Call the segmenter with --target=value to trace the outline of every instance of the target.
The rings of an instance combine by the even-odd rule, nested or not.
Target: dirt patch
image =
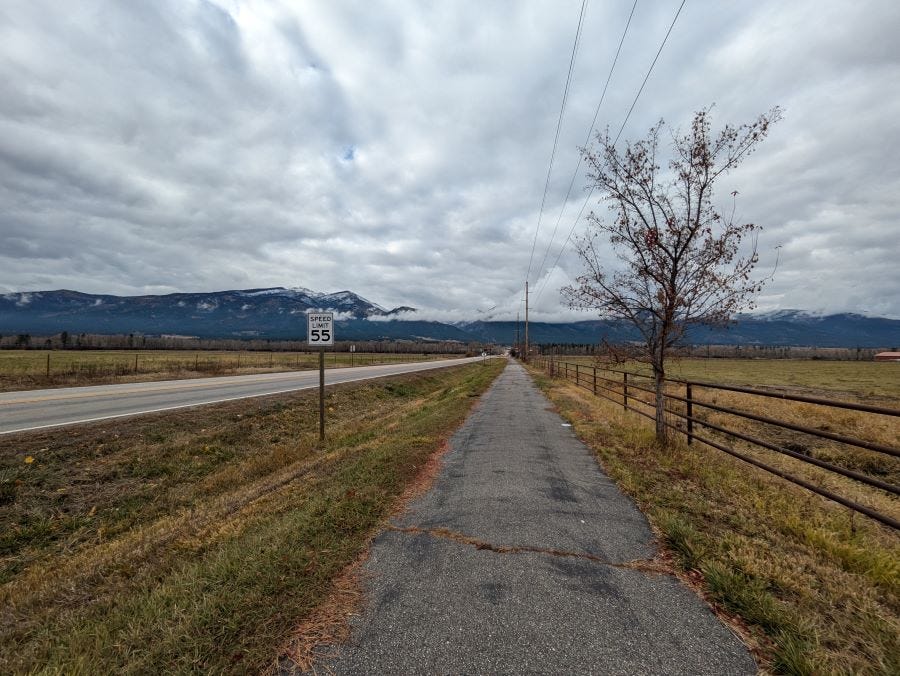
[[[444,464],[443,459],[450,447],[449,440],[444,440],[438,450],[433,453],[423,465],[416,476],[400,496],[392,513],[392,518],[401,514],[407,510],[411,501],[425,494],[432,486]]]
[[[271,674],[296,674],[309,672],[317,659],[328,656],[328,646],[335,646],[347,641],[350,633],[350,619],[361,612],[364,607],[365,596],[362,589],[362,567],[369,555],[368,546],[366,550],[334,579],[331,591],[325,601],[303,622],[296,628],[294,636],[279,652],[279,657],[266,673]]]

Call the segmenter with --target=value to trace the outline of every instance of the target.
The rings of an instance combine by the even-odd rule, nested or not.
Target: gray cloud
[[[172,0],[149,3],[82,2],[61,11],[51,2],[9,0],[0,11],[0,291],[69,287],[90,292],[147,293],[275,285],[354,290],[382,304],[419,306],[436,318],[471,318],[491,306],[493,318],[515,318],[521,299],[579,3],[388,3],[378,4]],[[900,172],[892,151],[900,137],[900,100],[890,83],[900,80],[899,10],[894,2],[756,3],[689,2],[622,136],[635,139],[659,118],[685,126],[694,110],[715,103],[715,121],[743,122],[778,103],[786,116],[760,150],[718,190],[721,197],[738,188],[738,215],[763,225],[761,273],[779,267],[760,299],[760,307],[865,312],[900,317],[897,228],[900,199]],[[570,249],[549,269],[585,198],[580,175],[567,205],[562,203],[631,3],[590,3],[531,275],[538,319],[569,318],[557,290],[577,276],[580,265]],[[679,3],[640,3],[598,122],[616,131]],[[565,206],[556,237],[540,270],[558,216]]]

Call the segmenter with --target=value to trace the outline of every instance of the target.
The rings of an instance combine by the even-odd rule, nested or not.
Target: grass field
[[[671,360],[667,368],[667,377],[725,384],[768,387],[797,392],[814,393],[831,398],[864,401],[880,400],[900,404],[900,363],[890,362],[768,359],[713,359],[683,358]],[[592,357],[560,356],[560,360],[592,365],[596,363]],[[650,373],[644,365],[625,364],[613,368],[645,373]]]
[[[333,578],[365,548],[368,537],[396,504],[398,495],[455,428],[506,362],[501,359],[444,370],[337,387],[328,390],[329,441],[317,449],[315,393],[249,400],[109,423],[1,438],[0,457],[0,673],[257,673],[275,659],[298,625],[328,594]]]
[[[217,375],[310,369],[318,368],[318,354],[314,352],[291,352],[179,351],[172,350],[142,351],[75,351],[1,350],[0,355],[0,391],[99,384],[159,379],[207,377]],[[431,360],[460,356],[413,353],[350,353],[326,352],[326,367],[330,368]]]
[[[695,386],[693,390],[693,413],[696,418],[895,485],[900,485],[900,458],[890,456],[702,407],[696,402],[705,402],[796,425],[856,438],[884,446],[900,448],[900,418]],[[867,403],[900,410],[900,368],[891,363],[828,362],[781,360],[681,360],[673,363],[670,373],[675,378],[740,385],[842,401]],[[651,380],[632,378],[629,382],[629,404],[651,413],[654,396],[637,388],[652,388]],[[599,390],[618,401],[622,400],[621,375],[597,369],[600,382],[613,388],[615,393]],[[771,452],[763,452],[763,461],[791,472],[799,461]],[[734,442],[731,437],[698,425],[696,431],[715,440],[748,449],[754,447]],[[823,487],[833,489],[844,487],[844,479],[822,471],[816,478]],[[581,383],[592,388],[593,362],[581,357]],[[685,396],[684,385],[672,382],[666,390],[671,394]],[[668,408],[685,414],[685,404],[669,398]],[[851,499],[873,507],[872,494],[865,493]],[[680,430],[685,430],[684,421],[673,415],[668,420]],[[570,366],[568,376],[574,378],[575,372]],[[645,372],[632,366],[629,371]],[[605,375],[615,383],[603,381]],[[852,489],[854,496],[857,486],[854,482]],[[639,400],[648,403],[641,408]]]
[[[537,373],[537,381],[581,437],[594,449],[602,465],[618,484],[635,499],[676,558],[686,579],[694,583],[717,606],[743,619],[767,671],[800,674],[900,674],[900,535],[847,509],[701,444],[687,446],[680,435],[663,447],[654,440],[651,422],[568,382]],[[753,385],[776,384],[821,392],[834,391],[832,377],[841,376],[840,391],[855,398],[891,401],[897,383],[884,383],[880,376],[898,371],[878,365],[835,364],[827,372],[815,371],[820,362],[763,364],[739,362],[734,372],[717,363],[712,374],[705,365],[684,363],[682,372],[693,377]],[[900,502],[894,496],[783,456],[761,450],[754,453],[770,462],[900,518]],[[896,445],[899,431],[894,423],[879,430],[856,429]],[[887,473],[896,481],[897,469],[891,465]],[[795,413],[809,424],[811,413]]]

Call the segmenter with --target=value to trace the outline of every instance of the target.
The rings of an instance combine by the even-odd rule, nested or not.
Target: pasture
[[[702,402],[840,435],[852,437],[883,446],[900,447],[900,418],[722,390],[693,385],[694,416],[701,419],[872,477],[900,486],[900,458],[891,457],[776,426],[702,407]],[[761,390],[900,409],[900,364],[867,362],[831,362],[788,360],[722,360],[684,359],[672,362],[667,372],[669,378],[757,388]],[[629,374],[628,404],[652,414],[652,379]],[[584,357],[559,357],[559,372],[573,380],[576,376],[572,363],[580,364],[578,378],[582,386],[592,387],[594,360]],[[617,401],[623,401],[622,374],[597,366],[599,392]],[[669,382],[665,391],[672,396],[666,405],[676,413],[686,414],[685,403],[673,397],[685,397],[686,389],[682,383]],[[790,458],[763,451],[768,462],[782,468],[791,468],[800,463]],[[617,370],[627,370],[632,374],[650,374],[644,365],[627,364],[608,367]],[[683,420],[673,414],[668,421],[683,433],[686,427]],[[823,476],[825,488],[832,488],[834,480],[845,481],[842,477]],[[712,433],[713,438],[727,440],[720,435]],[[868,494],[861,501],[867,503]]]
[[[781,359],[729,359],[673,358],[667,366],[667,378],[703,381],[715,383],[770,388],[831,398],[873,403],[876,400],[900,404],[900,363],[890,362]],[[592,366],[598,363],[593,357],[577,356],[559,356],[560,360]],[[627,363],[610,367],[612,368],[650,374],[649,368],[642,364]]]
[[[1,350],[0,355],[0,391],[103,384],[149,380],[176,379],[318,368],[318,352],[196,351],[165,350],[141,351],[87,350]],[[366,353],[326,352],[326,368],[372,365],[451,358],[456,355],[409,353]]]

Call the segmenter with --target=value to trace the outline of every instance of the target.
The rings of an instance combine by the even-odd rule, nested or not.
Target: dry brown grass
[[[663,447],[654,441],[650,422],[573,385],[537,373],[536,380],[591,447],[608,473],[641,506],[684,571],[694,576],[702,592],[717,605],[742,617],[759,645],[765,669],[780,673],[816,674],[835,673],[900,673],[900,539],[896,532],[702,444],[686,446],[680,438]],[[786,458],[794,472],[826,482],[890,513],[898,514],[896,499],[840,476],[829,480],[816,474],[819,470]]]
[[[667,376],[672,378],[747,386],[760,386],[768,389],[838,399],[888,405],[900,401],[900,369],[897,363],[867,361],[833,361],[802,359],[725,359],[673,358],[667,363]],[[565,356],[558,359],[589,366],[598,364],[597,358],[586,356]],[[636,363],[627,363],[614,367],[621,370],[649,373],[647,366]]]
[[[883,415],[702,387],[694,386],[692,396],[695,401],[693,411],[695,418],[870,477],[900,487],[900,458],[746,418],[739,417],[700,406],[704,402],[750,414],[894,448],[900,448],[900,417]],[[788,456],[764,449],[695,422],[694,432],[740,451],[785,471],[810,477],[821,486],[896,518],[900,515],[896,497]],[[812,386],[815,363],[780,360],[781,381],[804,379],[807,384],[804,388],[764,387],[739,373],[726,381],[730,384],[753,385],[762,389],[782,391],[787,389],[810,396],[837,399],[834,392],[825,388]],[[900,410],[900,397],[870,396],[869,374],[864,374],[855,382],[847,370],[844,385],[851,390],[843,392],[843,401],[862,401]],[[653,414],[653,395],[637,388],[653,389],[650,380],[631,376],[629,388],[629,404],[641,411]],[[676,415],[670,415],[667,422],[686,436],[686,421]],[[686,397],[685,385],[670,382],[666,392],[679,397]],[[598,390],[618,401],[622,401],[620,376],[615,376],[614,393]],[[671,397],[666,406],[681,415],[686,414],[686,405]],[[592,387],[593,372],[584,367],[580,379],[583,386]],[[799,368],[803,375],[795,378],[790,372],[791,368]],[[884,391],[892,388],[893,381],[882,383]],[[854,364],[843,361],[841,369]],[[574,379],[575,373],[570,369],[569,376]],[[744,359],[743,365],[754,362]],[[868,364],[879,368],[883,364]]]

